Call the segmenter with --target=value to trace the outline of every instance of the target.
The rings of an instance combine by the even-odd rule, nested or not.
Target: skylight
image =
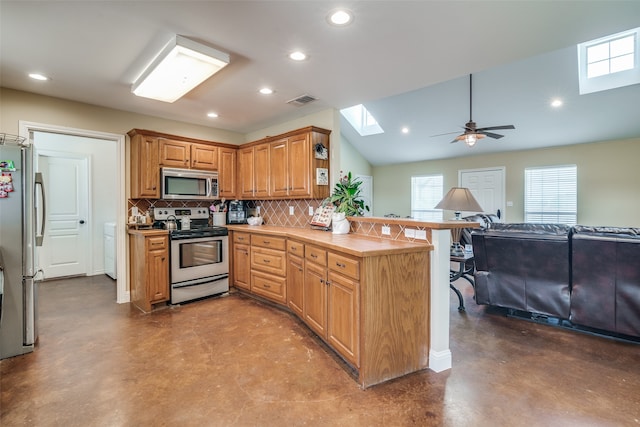
[[[369,111],[361,104],[339,110],[343,116],[361,136],[366,136],[384,133],[384,130],[379,125],[377,121]]]
[[[583,43],[578,45],[578,55],[580,87],[580,93],[585,94],[640,83],[640,62],[638,55],[640,44],[640,28],[631,30]]]

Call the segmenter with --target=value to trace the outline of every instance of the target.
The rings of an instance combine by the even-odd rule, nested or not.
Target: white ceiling
[[[382,136],[359,138],[345,122],[341,132],[374,165],[639,136],[638,104],[640,85],[591,95],[577,96],[576,43],[639,26],[640,1],[153,1],[0,1],[0,86],[242,133],[246,133],[329,108],[339,109],[363,102],[387,132]],[[203,41],[230,54],[232,64],[172,105],[135,96],[130,92],[131,84],[175,33]],[[459,131],[469,118],[468,73],[474,74],[473,117],[480,127],[514,123],[517,129],[500,132],[506,136],[498,141],[486,138],[471,150],[462,144],[449,144],[455,135],[436,137],[430,135]],[[325,19],[329,11],[341,5],[354,11],[356,21],[344,28],[329,27]],[[299,108],[286,102],[306,93],[319,99]],[[303,63],[294,63],[286,56],[297,48],[310,55]],[[547,104],[554,95],[565,99],[564,108],[552,112]],[[37,71],[52,77],[47,83],[30,80],[26,74]],[[265,84],[275,89],[275,94],[267,98],[256,91]],[[221,116],[212,120],[205,115],[214,110]],[[400,133],[402,125],[412,128],[408,136]]]

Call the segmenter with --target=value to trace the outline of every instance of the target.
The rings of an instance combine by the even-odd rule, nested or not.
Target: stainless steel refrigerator
[[[0,133],[0,167],[2,174],[0,181],[0,360],[33,351],[38,336],[37,325],[37,285],[36,281],[39,271],[36,266],[36,245],[41,245],[44,228],[44,196],[41,176],[33,171],[33,149],[24,138]]]

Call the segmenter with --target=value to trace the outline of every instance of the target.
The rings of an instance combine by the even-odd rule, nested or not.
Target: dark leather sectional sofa
[[[489,223],[484,227],[471,233],[475,262],[475,303],[501,307],[517,312],[529,314],[534,318],[552,319],[560,325],[623,338],[640,338],[640,228],[629,228],[572,226],[549,224],[511,224]]]

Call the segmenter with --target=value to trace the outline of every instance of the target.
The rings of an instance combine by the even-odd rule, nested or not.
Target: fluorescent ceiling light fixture
[[[42,74],[38,73],[31,73],[27,76],[35,80],[44,81],[46,81],[50,79],[46,76]]]
[[[361,136],[366,136],[384,133],[384,130],[379,125],[374,116],[361,104],[339,110],[342,115]]]
[[[289,58],[295,61],[302,61],[306,59],[306,54],[300,51],[294,51],[296,52],[292,52],[289,56]]]
[[[265,95],[269,95],[273,93],[273,90],[269,88],[265,87],[259,90],[260,93]]]
[[[224,67],[229,64],[229,55],[225,53],[182,36],[177,35],[168,43],[132,86],[132,91],[135,95],[171,103],[177,100],[203,82]]]

